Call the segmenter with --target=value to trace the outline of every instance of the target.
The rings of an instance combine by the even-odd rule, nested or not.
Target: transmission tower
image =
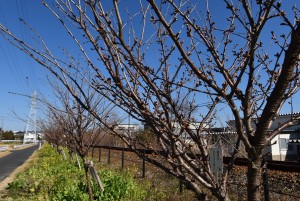
[[[32,96],[31,103],[30,112],[28,118],[28,119],[24,136],[23,144],[28,143],[26,142],[31,142],[36,143],[37,141],[37,134],[36,127],[37,129],[36,118],[36,112],[37,96],[36,91],[34,91]]]

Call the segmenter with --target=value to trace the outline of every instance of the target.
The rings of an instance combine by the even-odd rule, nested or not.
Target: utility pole
[[[293,117],[293,99],[291,95],[291,114]]]
[[[2,141],[3,129],[3,118],[2,119],[1,130],[0,139],[0,143]]]
[[[293,118],[293,99],[291,95],[290,99],[291,100],[287,103],[290,104],[291,108],[291,118]]]
[[[130,123],[130,113],[128,113],[128,135],[131,139]]]

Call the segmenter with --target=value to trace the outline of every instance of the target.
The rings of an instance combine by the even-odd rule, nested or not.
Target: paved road
[[[18,167],[24,163],[32,154],[38,147],[38,145],[34,145],[34,146],[29,147],[22,150],[16,150],[11,153],[10,154],[0,158],[0,182],[2,181],[8,176]]]

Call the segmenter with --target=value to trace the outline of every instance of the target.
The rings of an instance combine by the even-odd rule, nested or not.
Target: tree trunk
[[[260,186],[261,188],[261,176],[262,172],[261,163],[262,162],[261,159],[257,159],[248,164],[247,181],[247,193],[248,201],[260,201],[261,199]]]
[[[202,193],[198,193],[197,195],[197,199],[200,201],[206,201],[207,200],[206,196],[207,198],[206,194]]]
[[[186,188],[193,190],[196,194],[198,200],[201,201],[208,201],[209,199],[209,198],[206,193],[204,193],[200,188],[196,186],[191,184],[192,183],[186,183],[184,184],[188,187]],[[220,189],[220,188],[216,188],[213,190],[214,189],[210,189],[211,192],[214,197],[219,201],[228,201],[230,200],[227,195],[226,191]]]
[[[84,168],[86,177],[86,180],[88,189],[89,197],[91,201],[95,199],[93,199],[93,194],[91,184],[91,179],[89,173],[89,165],[83,157],[84,164]]]
[[[218,201],[229,201],[230,200],[227,195],[227,194],[221,191],[219,191],[217,192],[212,194],[217,198]]]

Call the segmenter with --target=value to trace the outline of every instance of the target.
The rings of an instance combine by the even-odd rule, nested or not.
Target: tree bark
[[[261,188],[261,176],[262,172],[261,163],[262,162],[260,158],[258,159],[256,159],[248,163],[247,181],[248,185],[247,186],[247,193],[248,201],[260,201],[261,199],[260,186]]]
[[[219,201],[230,201],[230,200],[226,194],[227,193],[225,193],[220,190],[221,191],[217,191],[215,195],[213,192],[213,194],[217,199]]]
[[[206,193],[202,192],[200,188],[191,184],[185,183],[186,186],[188,186],[188,188],[193,190],[194,191],[196,195],[198,200],[201,201],[205,201],[209,200],[209,199]],[[211,192],[214,197],[217,198],[218,201],[228,201],[231,199],[229,199],[227,194],[226,191],[222,190],[218,188],[215,188],[213,191],[211,188]]]

